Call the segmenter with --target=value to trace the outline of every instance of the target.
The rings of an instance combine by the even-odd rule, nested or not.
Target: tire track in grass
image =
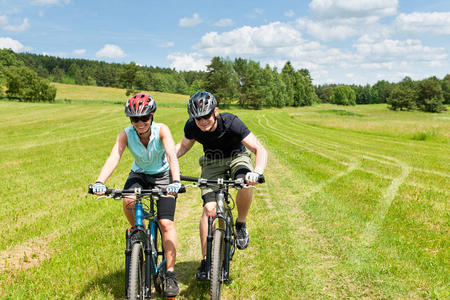
[[[356,149],[340,144],[328,141],[328,143],[322,142],[317,142],[323,145],[329,145],[327,146],[338,147],[350,151],[363,154],[369,154],[376,156],[378,155],[367,151],[356,150]],[[443,177],[450,177],[450,173],[446,173],[430,169],[426,169],[414,167],[411,166],[411,170],[437,175]],[[306,123],[302,123],[293,121],[289,122],[291,131],[295,127],[299,128],[302,126],[312,129],[318,132],[328,128],[322,128],[310,125]],[[397,142],[391,138],[377,139],[371,139],[371,136],[367,137],[362,133],[361,134],[362,136],[371,142],[376,141],[393,143]],[[365,158],[387,164],[390,164],[395,166],[399,166],[398,164],[390,162],[380,160],[366,155]],[[417,147],[417,142],[411,142],[407,143],[401,143],[407,146],[413,145]],[[353,142],[355,145],[368,146],[367,144],[355,143]],[[429,145],[420,145],[420,147],[426,147]],[[432,148],[436,150],[436,147],[432,147]],[[285,123],[280,125],[286,125]],[[358,133],[352,132],[354,134]],[[441,146],[440,144],[436,146]]]
[[[284,178],[290,178],[290,185],[296,187],[295,182],[299,180],[289,169],[284,167],[274,154],[270,154],[270,166],[266,171],[267,181],[261,194],[268,195],[273,208],[264,202],[270,212],[275,211],[275,216],[284,220],[288,223],[289,228],[282,227],[282,231],[278,232],[279,237],[273,237],[279,244],[285,241],[286,253],[289,263],[283,269],[284,281],[290,282],[288,291],[282,291],[288,294],[288,298],[333,298],[337,299],[352,296],[357,297],[362,294],[354,278],[338,267],[341,263],[341,259],[333,253],[335,246],[333,242],[319,233],[310,217],[302,210],[302,204],[307,196],[292,193],[278,174],[285,174]],[[275,254],[268,252],[268,256],[273,257]],[[255,294],[253,298],[257,298],[262,295]],[[292,234],[283,235],[283,232],[288,233]],[[274,293],[272,297],[278,297]]]
[[[342,165],[348,166],[349,162],[342,161],[336,158],[319,151],[316,150],[309,147],[307,142],[302,141],[303,145],[289,136],[286,135],[280,132],[269,124],[268,120],[266,119],[264,115],[262,117],[264,118],[266,125],[263,125],[260,118],[258,118],[258,123],[262,128],[267,127],[271,129],[273,134],[292,144],[293,145],[297,146],[304,150],[304,151],[316,154],[325,158],[336,162]]]
[[[397,194],[400,187],[405,181],[409,175],[413,167],[402,161],[393,157],[372,153],[369,154],[365,151],[350,149],[347,147],[333,143],[335,147],[346,148],[360,154],[362,158],[372,160],[383,164],[387,164],[392,166],[401,168],[401,174],[397,177],[393,178],[390,184],[383,193],[375,212],[374,212],[372,220],[366,223],[364,231],[360,235],[357,243],[354,248],[358,255],[352,255],[353,262],[359,265],[361,261],[365,259],[369,252],[363,250],[370,247],[376,239],[386,216]],[[343,172],[334,176],[328,180],[330,183],[349,173],[350,172]],[[288,138],[284,135],[280,134],[273,126],[271,129],[288,142],[293,143],[292,139]],[[320,191],[321,186],[325,186],[327,182],[325,183],[320,183],[318,189]]]
[[[399,160],[389,157],[385,157],[388,160],[392,160],[396,161],[397,165],[401,165],[401,175],[393,179],[391,183],[383,193],[376,211],[372,220],[366,223],[365,229],[361,234],[359,238],[360,244],[366,247],[371,246],[374,242],[380,230],[386,215],[388,212],[394,200],[398,193],[400,187],[405,181],[412,169],[408,164]],[[379,156],[384,157],[384,156],[379,155]],[[357,258],[356,256],[353,257]]]

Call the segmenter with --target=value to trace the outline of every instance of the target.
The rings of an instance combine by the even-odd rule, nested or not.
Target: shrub
[[[56,88],[50,85],[46,80],[39,77],[36,72],[26,67],[20,66],[21,67],[12,66],[6,69],[6,83],[7,89],[6,93],[9,98],[14,98],[29,102],[55,102]]]

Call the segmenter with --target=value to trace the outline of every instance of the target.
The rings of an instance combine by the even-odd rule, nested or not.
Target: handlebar
[[[200,178],[196,177],[185,176],[181,175],[179,180],[185,181],[196,182],[198,187],[205,187],[213,185],[226,186],[231,186],[237,188],[243,188],[247,186],[243,178],[236,179],[234,180],[224,180],[223,178],[213,179]],[[258,179],[258,183],[264,183],[265,179],[263,174],[261,174]]]
[[[162,196],[166,196],[167,192],[166,188],[162,187],[164,188],[154,187],[156,188],[148,189],[139,189],[141,188],[123,190],[121,189],[108,189],[105,191],[105,195],[108,196],[110,195],[114,197],[119,197],[123,195],[123,194],[142,195]],[[186,189],[184,185],[181,185],[181,187],[178,192],[178,194],[181,193],[185,193]],[[90,194],[94,194],[93,191],[93,186],[90,184],[88,187],[88,193]]]

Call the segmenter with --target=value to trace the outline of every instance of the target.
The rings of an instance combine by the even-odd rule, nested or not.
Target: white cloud
[[[0,37],[0,49],[4,49],[3,48],[14,50],[12,51],[17,52],[31,51],[32,48],[28,47],[26,47],[18,41],[10,38],[8,37]]]
[[[126,56],[125,52],[119,47],[117,45],[107,44],[103,47],[103,48],[96,52],[96,57],[99,58],[105,58],[114,59],[121,58]]]
[[[87,52],[86,51],[85,49],[75,49],[73,52],[74,55],[79,56],[83,55]]]
[[[323,41],[344,40],[352,36],[359,34],[359,27],[343,24],[339,24],[335,22],[318,22],[311,20],[307,18],[301,18],[296,21],[297,25],[301,28],[305,28],[309,35],[313,37]]]
[[[310,10],[315,17],[321,19],[348,18],[363,18],[372,17],[377,18],[395,15],[397,12],[398,0],[379,0],[375,1],[371,0],[313,0],[309,5]]]
[[[174,46],[175,44],[174,42],[170,41],[168,42],[166,42],[158,45],[158,47],[163,48],[170,48]]]
[[[450,12],[437,12],[427,13],[415,12],[410,14],[399,14],[395,20],[395,24],[399,30],[408,32],[419,33],[430,32],[435,34],[450,35]]]
[[[294,16],[295,12],[291,9],[287,11],[283,14],[287,17],[291,17]]]
[[[206,54],[212,56],[219,54],[222,56],[247,55],[256,55],[266,53],[272,49],[300,44],[303,40],[299,31],[289,25],[278,22],[274,22],[267,25],[256,27],[245,26],[231,31],[220,34],[216,32],[211,32],[206,34],[202,37],[200,43],[195,46]]]
[[[28,18],[25,18],[22,23],[23,24],[17,25],[11,25],[8,20],[8,18],[6,15],[2,15],[1,17],[0,15],[0,28],[7,31],[16,32],[22,32],[26,30],[30,27],[28,20]]]
[[[187,54],[183,53],[172,53],[167,56],[167,60],[171,61],[170,66],[171,68],[175,68],[177,70],[191,70],[206,71],[206,65],[210,64],[210,60],[201,56],[200,54],[196,53]]]
[[[60,5],[69,4],[70,2],[70,0],[35,0],[31,2],[33,5],[44,6]]]
[[[179,26],[184,27],[194,27],[201,23],[202,21],[200,17],[197,13],[194,13],[193,17],[191,18],[186,17],[179,20]]]
[[[420,40],[413,39],[399,40],[385,39],[385,40],[372,43],[363,42],[359,41],[354,44],[358,54],[371,60],[386,61],[393,60],[407,60],[412,62],[421,62],[445,60],[447,59],[447,55],[445,49],[441,47],[431,48],[433,47],[424,46]]]
[[[230,19],[228,18],[224,19],[221,19],[213,25],[217,26],[222,27],[232,26],[235,23]]]

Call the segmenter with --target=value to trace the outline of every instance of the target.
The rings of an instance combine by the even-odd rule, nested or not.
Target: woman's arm
[[[116,141],[109,156],[104,165],[96,181],[102,182],[104,184],[108,179],[111,175],[117,166],[124,151],[127,145],[127,136],[125,131],[121,131],[117,137]]]

